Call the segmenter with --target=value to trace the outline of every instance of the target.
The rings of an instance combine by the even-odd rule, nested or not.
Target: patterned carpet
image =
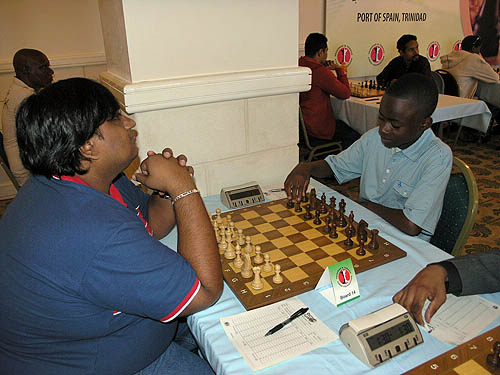
[[[491,138],[488,143],[479,143],[476,141],[468,141],[470,142],[459,141],[454,150],[454,155],[465,161],[472,169],[477,181],[479,193],[479,207],[475,225],[467,242],[464,249],[464,253],[481,252],[489,251],[493,248],[500,248],[500,150],[495,149],[500,146],[500,135],[496,135]],[[333,180],[328,180],[322,181],[326,184],[352,199],[357,200],[359,195],[359,178],[341,186],[336,185]],[[0,200],[0,218],[11,200]],[[454,135],[452,132],[446,140],[451,146]]]
[[[466,142],[459,140],[453,151],[454,156],[458,157],[468,164],[473,172],[478,186],[479,196],[479,206],[475,224],[468,240],[464,248],[463,254],[478,252],[485,252],[495,248],[500,248],[500,150],[495,149],[500,146],[500,135],[495,135],[486,143],[480,143],[475,140]],[[345,195],[354,200],[358,200],[359,194],[359,178],[339,187],[333,180],[324,180],[323,182]],[[456,133],[451,132],[444,140],[451,146]],[[475,134],[471,134],[476,139],[480,138]]]

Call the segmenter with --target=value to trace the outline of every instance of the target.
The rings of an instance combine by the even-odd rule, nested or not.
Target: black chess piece
[[[313,222],[316,225],[320,225],[322,222],[320,218],[320,210],[318,209],[316,209],[315,214],[315,218]]]
[[[329,213],[328,212],[328,210],[325,202],[322,201],[320,205],[320,213],[323,214]]]
[[[294,207],[294,203],[292,199],[288,199],[287,202],[286,208],[287,207],[289,209],[293,208]]]
[[[304,193],[302,196],[301,201],[302,203],[306,203],[308,202],[308,198],[307,193]]]
[[[330,223],[331,225],[331,219],[328,215],[325,220],[326,220],[326,224],[324,228],[324,232],[327,234],[329,234],[331,232],[331,228]]]
[[[338,235],[335,222],[333,221],[331,224],[331,230],[329,236],[331,238],[338,238]]]
[[[302,208],[299,202],[296,202],[295,205],[295,212],[302,212]]]
[[[348,247],[352,247],[353,246],[353,242],[351,237],[347,234],[347,237],[345,241],[344,240],[344,244]]]
[[[330,200],[330,211],[335,211],[336,205],[336,201],[335,197],[331,197]]]
[[[360,256],[362,256],[366,255],[366,250],[364,248],[364,241],[360,241],[359,243],[359,247],[356,251],[356,254]]]
[[[313,215],[311,213],[311,208],[310,204],[307,204],[306,207],[306,212],[304,216],[305,221],[306,220],[308,220],[312,219]]]
[[[377,250],[379,246],[378,241],[378,235],[379,231],[376,229],[372,229],[370,232],[370,237],[371,235],[369,246],[368,244],[369,249],[373,250]]]

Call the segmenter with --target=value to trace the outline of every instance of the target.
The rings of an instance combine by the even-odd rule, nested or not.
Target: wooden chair
[[[434,81],[438,90],[439,95],[440,94],[444,94],[445,84],[444,80],[441,75],[436,71],[431,71],[431,74]]]
[[[444,83],[444,92],[439,93],[452,96],[460,96],[460,91],[458,83],[452,74],[448,71],[444,69],[437,69],[435,72],[440,75]],[[462,130],[462,126],[460,124],[456,136],[451,148],[454,148],[460,136]],[[450,124],[447,122],[440,124],[438,132],[438,135],[441,139],[443,136],[443,128],[445,124]]]
[[[443,208],[441,215],[430,243],[455,256],[460,255],[474,225],[478,207],[478,191],[476,181],[470,168],[465,162],[455,156],[452,163],[459,169],[461,173],[452,173],[445,192]]]
[[[18,192],[20,188],[20,187],[9,166],[6,156],[3,144],[3,136],[1,132],[0,134],[0,164],[3,169]]]
[[[318,156],[322,155],[338,153],[338,152],[342,151],[342,145],[340,141],[326,141],[323,143],[317,145],[313,145],[309,137],[303,118],[301,110],[299,108],[299,125],[302,137],[301,138],[303,141],[302,145],[308,149],[308,152],[305,158],[309,162],[313,160],[314,156]]]

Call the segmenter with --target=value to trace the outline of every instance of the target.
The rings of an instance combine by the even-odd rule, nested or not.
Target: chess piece
[[[260,274],[261,270],[260,267],[253,267],[254,279],[251,284],[252,288],[256,290],[259,290],[263,288],[264,286],[264,285],[261,279]]]
[[[347,237],[345,241],[344,240],[344,244],[348,247],[352,247],[353,243],[352,238],[347,234],[349,233],[346,233]]]
[[[237,241],[240,246],[244,246],[245,244],[245,237],[243,233],[243,229],[239,228],[238,230],[237,228],[238,235],[238,239]]]
[[[218,245],[219,251],[221,254],[224,253],[227,247],[227,244],[225,238],[225,233],[222,233],[221,235],[221,239]]]
[[[337,228],[334,220],[331,224],[331,230],[329,234],[329,237],[334,239],[338,238]]]
[[[295,205],[295,212],[302,212],[302,208],[300,204],[300,202],[296,202]]]
[[[266,272],[271,272],[273,271],[273,267],[270,261],[270,255],[268,254],[264,254],[264,258],[265,264],[263,266],[263,271]]]
[[[238,269],[240,269],[241,268],[243,264],[243,260],[241,258],[241,248],[239,244],[237,244],[235,248],[235,252],[236,256],[235,260],[233,262],[233,266]]]
[[[315,188],[312,188],[310,192],[310,198],[311,210],[312,210],[316,209],[317,199],[316,195],[316,191]]]
[[[309,220],[313,217],[311,213],[311,206],[312,205],[308,204],[306,206],[306,212],[304,216],[304,218],[305,220]]]
[[[241,276],[244,278],[251,278],[253,274],[252,269],[252,267],[250,255],[249,253],[244,253],[243,256],[243,264],[241,268]]]
[[[371,236],[369,246],[368,244],[369,249],[373,250],[377,250],[379,246],[378,241],[378,235],[379,231],[376,229],[372,229],[370,233],[371,233]]]
[[[281,268],[279,264],[276,264],[274,267],[275,274],[272,279],[275,284],[280,284],[283,282],[283,278],[280,274],[281,270]]]
[[[320,225],[322,222],[320,218],[320,209],[316,209],[315,214],[315,218],[313,222],[316,225]]]
[[[249,254],[251,254],[253,251],[253,247],[251,243],[251,238],[250,236],[246,236],[245,239],[245,244],[244,253]]]
[[[238,237],[237,236],[236,228],[235,227],[235,223],[232,221],[229,222],[229,227],[231,234],[231,241],[235,241]]]
[[[302,203],[306,203],[308,202],[308,198],[307,193],[304,193],[302,196],[301,201]]]
[[[325,202],[322,201],[320,206],[320,210],[321,214],[325,214],[328,213],[328,210]]]
[[[496,341],[493,346],[493,353],[487,355],[487,363],[492,366],[495,367],[500,368],[500,341]]]
[[[330,200],[330,212],[335,211],[336,205],[336,199],[335,197],[331,197]]]
[[[347,226],[347,221],[345,217],[345,208],[346,204],[343,198],[339,204],[339,211],[338,226],[343,228]]]
[[[358,231],[357,229],[358,235],[357,233],[358,242],[362,239],[366,244],[368,237],[367,233],[367,229],[368,225],[365,220],[360,220],[360,221],[358,224]]]
[[[221,211],[221,209],[217,208],[216,211],[216,221],[218,225],[222,224],[223,220],[222,222]]]
[[[327,216],[326,219],[326,224],[324,228],[324,233],[329,234],[331,231],[331,226],[330,228],[331,220],[330,216]]]
[[[360,247],[356,250],[356,254],[360,256],[362,256],[366,255],[366,250],[364,248],[364,241],[360,241],[359,246]]]
[[[213,221],[212,221],[214,233],[216,238],[216,242],[219,243],[220,243],[221,239],[221,236],[219,234],[218,226],[215,220]]]
[[[286,207],[289,209],[294,208],[294,203],[292,199],[290,197],[287,201]]]
[[[234,248],[231,242],[226,242],[228,243],[225,243],[224,257],[229,260],[234,259],[236,256]]]
[[[255,252],[256,254],[254,258],[254,263],[257,264],[262,264],[264,261],[264,259],[262,255],[261,248],[259,245],[256,245],[255,248]]]
[[[321,203],[322,203],[326,205],[326,196],[324,192],[323,192],[321,196]]]

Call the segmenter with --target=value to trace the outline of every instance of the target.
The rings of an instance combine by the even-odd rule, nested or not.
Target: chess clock
[[[410,315],[403,307],[398,304],[393,304],[363,317],[352,320],[341,327],[339,332],[341,340],[347,348],[363,362],[368,366],[373,367],[422,343],[423,339],[418,327],[413,319]]]
[[[264,202],[264,196],[260,187],[256,182],[248,182],[240,185],[222,188],[220,195],[221,200],[224,205],[229,208],[240,208],[257,203]]]

